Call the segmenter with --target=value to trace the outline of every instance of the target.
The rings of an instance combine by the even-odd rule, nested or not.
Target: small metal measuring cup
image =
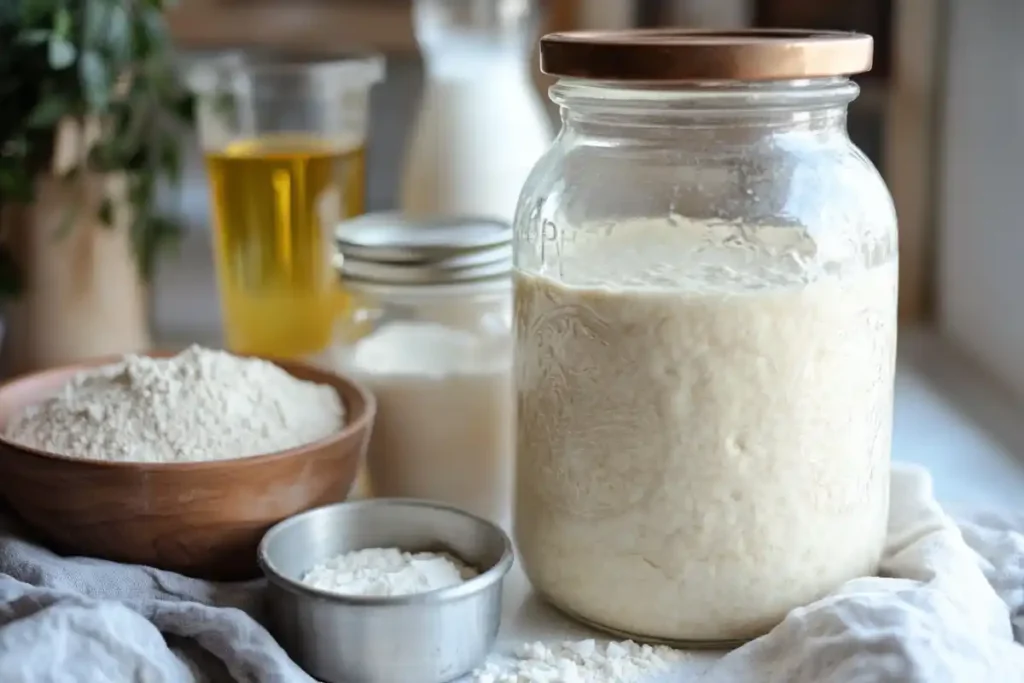
[[[314,677],[332,683],[447,683],[480,666],[492,647],[500,626],[502,582],[513,563],[512,542],[498,526],[455,508],[426,501],[403,499],[374,499],[326,506],[291,517],[270,529],[259,546],[258,561],[268,580],[268,599],[275,635],[293,658]],[[446,551],[479,571],[479,575],[459,585],[419,594],[399,596],[343,596],[301,584],[301,577],[316,564],[339,554],[360,549],[394,547],[407,551]]]

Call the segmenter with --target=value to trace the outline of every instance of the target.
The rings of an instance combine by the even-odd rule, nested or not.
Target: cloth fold
[[[705,672],[699,683],[1024,683],[1024,585],[1024,515],[985,513],[955,521],[942,511],[934,497],[929,474],[921,467],[900,464],[893,467],[887,546],[878,577],[852,580],[828,597],[790,613],[772,632],[724,656]]]
[[[79,557],[61,557],[27,540],[19,526],[8,520],[0,529],[0,680],[4,683],[185,683],[313,683],[259,623],[262,616],[262,590],[260,582],[218,585],[155,569]]]
[[[851,581],[826,598],[790,613],[771,633],[721,657],[699,676],[698,683],[1024,683],[1024,514],[987,512],[950,518],[935,501],[928,472],[916,466],[894,465],[887,547],[879,576]],[[61,557],[29,541],[16,523],[0,523],[0,682],[11,683],[312,683],[262,626],[262,591],[260,583],[212,584],[145,567],[122,565],[93,559]],[[677,683],[693,683],[693,677],[659,678]]]

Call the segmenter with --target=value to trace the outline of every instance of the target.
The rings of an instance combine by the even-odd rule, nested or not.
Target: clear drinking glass
[[[340,220],[364,213],[365,147],[370,87],[383,78],[383,59],[373,56],[298,58],[276,53],[233,51],[195,60],[187,73],[197,96],[198,129],[210,183],[216,261],[226,345],[233,352],[286,357],[304,356],[320,351],[330,343],[335,317],[346,303],[332,266],[332,230]]]

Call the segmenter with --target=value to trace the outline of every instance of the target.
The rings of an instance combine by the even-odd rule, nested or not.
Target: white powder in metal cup
[[[5,437],[14,443],[60,455],[93,460],[159,463],[207,461],[266,454],[310,444],[334,433],[344,426],[344,410],[339,396],[332,387],[301,380],[268,361],[234,356],[226,352],[193,346],[171,359],[129,355],[120,362],[78,373],[52,397],[26,409],[6,426]]]
[[[316,565],[303,576],[302,582],[312,587],[341,595],[364,596],[399,596],[426,592],[460,584],[477,575],[477,571],[451,555],[431,552],[409,553],[396,548],[371,548],[341,554]]]

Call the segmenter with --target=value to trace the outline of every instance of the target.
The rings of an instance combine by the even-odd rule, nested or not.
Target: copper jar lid
[[[849,32],[766,29],[726,31],[675,29],[643,29],[616,31],[578,31],[548,34],[540,40],[541,71],[550,75],[598,80],[644,82],[726,81],[730,80],[753,81],[796,79],[850,75],[870,70],[872,63],[873,41],[870,35]]]

